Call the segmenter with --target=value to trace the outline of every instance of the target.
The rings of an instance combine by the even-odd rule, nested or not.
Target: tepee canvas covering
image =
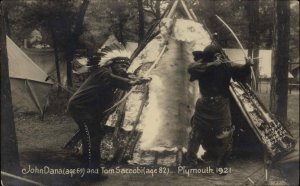
[[[125,110],[121,103],[116,111],[110,117],[106,124],[110,126],[117,126],[118,118],[121,109],[125,111],[121,126],[125,131],[137,131],[142,133],[140,138],[136,142],[135,153],[131,154],[130,151],[136,138],[132,137],[125,148],[123,153],[133,155],[132,163],[142,163],[143,159],[147,159],[147,155],[141,152],[162,151],[177,151],[183,147],[186,147],[190,130],[190,120],[194,111],[196,101],[199,97],[199,90],[196,82],[192,83],[189,80],[189,75],[187,71],[188,66],[193,60],[192,50],[202,50],[211,43],[210,37],[202,24],[193,21],[193,18],[186,8],[184,1],[177,0],[172,5],[166,14],[162,19],[158,28],[160,32],[154,39],[150,41],[142,51],[136,57],[129,68],[128,72],[144,76],[148,74],[153,78],[147,87],[137,86],[126,99]],[[169,162],[168,165],[176,162]]]

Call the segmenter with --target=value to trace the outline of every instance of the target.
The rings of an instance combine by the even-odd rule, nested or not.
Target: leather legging
[[[102,119],[101,115],[94,115],[90,113],[82,112],[80,113],[74,109],[69,109],[71,114],[73,118],[77,124],[80,130],[82,139],[82,152],[83,150],[82,159],[82,165],[83,167],[94,168],[98,168],[100,163],[100,147],[101,141],[104,135],[104,131],[103,127],[100,123]]]

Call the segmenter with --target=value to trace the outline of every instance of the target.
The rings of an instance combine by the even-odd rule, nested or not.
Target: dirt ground
[[[54,110],[48,112],[43,119],[38,115],[15,114],[15,121],[21,165],[24,177],[48,185],[181,185],[253,185],[251,181],[258,185],[262,185],[264,180],[263,160],[262,156],[248,157],[235,157],[231,159],[229,163],[230,173],[225,176],[220,176],[210,172],[205,173],[203,172],[187,175],[187,172],[182,172],[180,166],[140,165],[122,165],[111,167],[105,174],[109,178],[101,182],[84,181],[80,179],[80,174],[72,175],[51,174],[27,173],[28,169],[42,169],[46,168],[57,169],[66,169],[70,170],[79,168],[80,157],[73,152],[62,148],[64,145],[77,129],[76,125],[70,117],[63,111]],[[270,185],[288,185],[286,178],[281,174],[279,170],[275,168],[271,170]],[[294,136],[297,140],[299,136],[299,122],[293,121],[289,127]],[[133,170],[137,170],[137,166],[140,170],[144,168],[149,171],[146,173],[135,174]],[[209,168],[210,164],[200,165],[197,169],[202,171]],[[133,171],[133,173],[122,174],[122,172],[116,172],[122,168],[125,170]],[[102,166],[108,169],[109,167]],[[154,172],[152,176],[151,171]]]
[[[109,178],[104,181],[93,182],[90,180],[85,181],[81,179],[80,164],[80,158],[78,154],[70,150],[62,149],[65,144],[77,130],[77,126],[69,115],[65,112],[67,96],[63,94],[57,97],[53,92],[51,99],[51,105],[43,118],[35,114],[15,114],[15,121],[21,167],[23,172],[23,177],[48,185],[78,185],[82,186],[97,185],[169,185],[203,185],[207,186],[214,185],[262,185],[264,181],[264,172],[263,155],[258,153],[253,153],[255,156],[233,156],[229,163],[230,172],[225,176],[220,176],[208,171],[213,165],[210,163],[206,164],[202,164],[196,167],[197,173],[187,175],[188,168],[183,171],[181,166],[176,163],[178,156],[178,152],[138,152],[140,159],[130,164],[117,165],[112,167],[105,165],[101,166],[105,171],[105,175]],[[294,91],[289,96],[288,110],[289,128],[295,138],[299,141],[299,92]],[[163,141],[168,145],[172,138],[172,144],[186,144],[184,136],[186,132],[184,127],[171,133],[166,130],[160,130],[160,134],[156,138],[170,141]],[[282,174],[278,169],[272,168],[270,175],[270,185],[288,185],[288,176]],[[268,105],[269,93],[261,92],[259,95],[264,103]],[[71,175],[67,172],[61,173],[49,173],[50,169],[57,170],[70,171],[74,170],[79,171]],[[145,169],[145,172],[140,172],[136,173],[137,169]],[[46,171],[43,173],[39,172],[40,168]],[[170,139],[165,139],[168,135]],[[127,173],[119,171],[127,171]]]
[[[209,171],[212,166],[210,163],[199,165],[196,169],[197,173],[188,175],[187,170],[193,171],[187,168],[184,172],[181,166],[175,163],[178,156],[178,152],[140,152],[140,160],[135,163],[112,166],[102,165],[105,175],[109,178],[104,181],[100,182],[85,181],[80,178],[82,174],[80,167],[80,156],[71,150],[62,149],[65,144],[77,130],[77,126],[71,118],[65,111],[67,97],[63,95],[58,97],[53,94],[51,104],[43,119],[39,115],[21,114],[15,114],[15,121],[19,152],[22,171],[24,177],[47,185],[78,185],[82,186],[97,185],[170,185],[203,185],[207,186],[214,185],[262,185],[264,181],[264,172],[263,155],[258,153],[253,156],[234,156],[229,162],[229,174],[222,176],[217,175]],[[290,122],[288,127],[295,138],[299,141],[299,92],[293,92],[289,97],[288,117]],[[185,144],[185,125],[181,128],[169,132],[172,127],[161,130],[156,140],[163,144],[175,143],[180,145]],[[278,169],[272,168],[270,175],[270,185],[288,185],[287,176],[282,174]],[[267,106],[268,104],[268,93],[261,93],[259,95]],[[52,173],[47,170],[51,169],[56,170],[62,170],[63,172]],[[179,86],[183,84],[174,82],[174,86]],[[44,174],[39,170],[44,169]],[[171,68],[177,65],[172,64]],[[172,87],[170,90],[177,89]],[[165,136],[169,136],[168,140]],[[178,113],[179,115],[184,113]]]

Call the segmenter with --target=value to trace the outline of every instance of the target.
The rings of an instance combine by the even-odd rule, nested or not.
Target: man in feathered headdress
[[[69,100],[68,109],[76,123],[78,124],[82,136],[83,152],[83,158],[82,160],[83,166],[90,168],[95,168],[99,167],[100,159],[100,143],[104,133],[103,126],[100,125],[101,121],[105,118],[105,111],[111,107],[114,101],[114,93],[116,89],[129,90],[132,86],[142,84],[147,82],[151,79],[133,77],[126,72],[130,64],[130,55],[121,44],[115,44],[104,48],[101,52],[102,56],[101,61],[99,56],[95,56],[90,59],[91,69],[92,69],[89,76],[85,81]]]

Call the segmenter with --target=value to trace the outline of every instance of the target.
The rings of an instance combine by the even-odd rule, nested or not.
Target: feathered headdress
[[[114,62],[126,63],[129,65],[130,65],[130,61],[131,53],[124,47],[122,43],[113,43],[113,44],[103,47],[105,48],[100,49],[101,60],[99,64],[100,67],[105,66],[107,66],[113,63]]]

